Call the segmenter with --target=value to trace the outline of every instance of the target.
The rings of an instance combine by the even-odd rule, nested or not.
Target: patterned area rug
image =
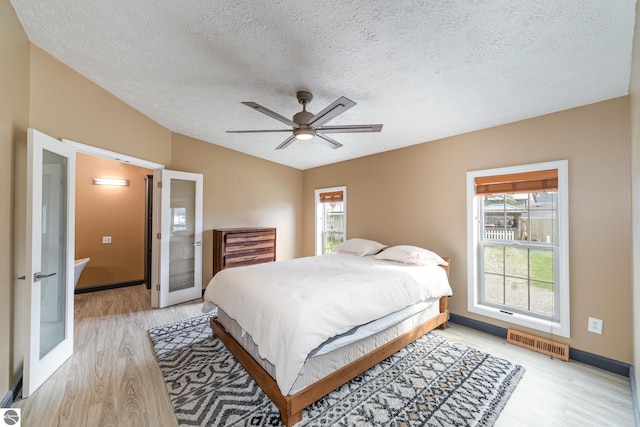
[[[524,373],[523,367],[453,342],[434,334],[428,334],[336,390],[303,411],[303,418],[299,426],[492,426]],[[280,425],[279,413],[273,404],[219,340],[213,339],[208,315],[150,329],[149,334],[180,426],[269,426]]]

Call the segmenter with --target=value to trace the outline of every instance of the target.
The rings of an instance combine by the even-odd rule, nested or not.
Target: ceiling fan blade
[[[295,128],[299,128],[299,125],[291,120],[281,115],[258,104],[254,102],[243,102],[241,103],[253,109],[271,117],[279,121]]]
[[[294,135],[292,135],[288,138],[278,146],[274,149],[278,150],[283,149],[287,147],[296,139]]]
[[[279,129],[275,130],[242,130],[230,131],[226,131],[226,133],[254,133],[273,132],[292,132],[292,130],[290,129]]]
[[[369,125],[355,125],[333,126],[329,126],[319,127],[315,128],[317,133],[345,133],[368,132],[381,132],[383,125],[381,124],[373,124]]]
[[[307,121],[306,125],[317,127],[327,122],[357,104],[347,98],[342,96],[335,101],[323,110],[315,115]]]
[[[316,136],[320,138],[322,140],[319,142],[322,142],[332,148],[335,149],[339,148],[343,146],[342,144],[329,137],[328,136],[316,133]]]

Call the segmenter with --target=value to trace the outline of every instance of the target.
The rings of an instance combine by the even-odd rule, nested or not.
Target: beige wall
[[[0,399],[4,398],[15,373],[19,370],[18,361],[14,361],[12,348],[13,300],[15,281],[13,238],[14,240],[13,225],[14,211],[13,207],[14,187],[14,146],[20,143],[24,144],[26,140],[26,131],[28,119],[29,71],[29,42],[8,0],[0,0],[0,58],[4,58],[0,67],[0,216],[1,220],[0,229],[0,305]]]
[[[389,244],[408,243],[426,246],[453,258],[451,279],[455,294],[450,303],[454,313],[505,326],[504,324],[466,312],[466,229],[465,171],[558,159],[569,159],[572,339],[571,346],[628,363],[640,360],[639,350],[632,356],[632,338],[640,336],[638,323],[632,335],[631,270],[631,171],[629,159],[633,140],[633,155],[636,160],[640,146],[637,53],[635,57],[631,101],[632,121],[629,117],[629,101],[627,97],[469,134],[302,172],[248,156],[173,133],[125,104],[35,46],[30,46],[8,0],[0,0],[0,54],[5,60],[0,68],[0,175],[0,209],[5,219],[0,226],[0,270],[5,276],[0,282],[0,389],[1,398],[21,366],[23,335],[21,317],[24,303],[14,282],[24,250],[24,174],[26,127],[32,127],[58,138],[65,138],[166,165],[172,168],[205,174],[204,228],[252,225],[278,226],[278,260],[313,254],[313,189],[341,185],[348,185],[349,235],[373,238]],[[604,319],[603,336],[586,333],[586,320],[589,315]],[[635,276],[635,303],[640,305],[640,280]],[[633,168],[634,190],[639,186],[637,159]],[[634,209],[634,225],[640,225],[640,209]]]
[[[634,352],[633,361],[636,386],[640,385],[640,310],[637,309],[640,305],[640,53],[634,48],[632,60],[632,68],[630,88],[631,146],[631,179],[633,238],[633,305],[634,309],[633,324],[633,332]],[[640,11],[638,3],[636,9],[636,21],[633,46],[640,47]],[[637,405],[640,406],[640,400]]]
[[[8,1],[0,0],[0,52],[3,58],[12,58],[0,67],[0,173],[6,176],[0,188],[0,206],[6,219],[0,227],[0,271],[5,272],[5,280],[0,280],[0,290],[4,296],[0,301],[0,399],[21,369],[25,334],[24,327],[25,297],[19,282],[12,280],[24,267],[26,155],[26,128],[32,127],[59,139],[67,139],[161,164],[173,169],[203,173],[205,182],[204,195],[204,228],[255,225],[270,225],[278,228],[278,260],[300,256],[301,240],[302,172],[173,133],[127,105],[29,42]],[[119,241],[115,232],[97,230],[99,235],[110,235]],[[77,244],[78,257],[85,257],[81,244]],[[101,281],[119,281],[119,278],[106,278],[100,273]],[[88,267],[86,280],[92,278]]]
[[[27,88],[19,98],[28,108],[26,127],[34,128],[56,138],[67,139],[160,163],[170,163],[171,132],[130,107],[37,47],[27,43],[25,47],[25,70],[15,81],[26,80]],[[14,142],[14,178],[13,182],[14,196],[12,203],[14,215],[13,230],[15,236],[12,251],[14,258],[14,276],[25,275],[25,246],[24,237],[26,233],[25,215],[26,163],[26,135]],[[10,369],[11,380],[21,372],[27,331],[23,330],[26,323],[26,296],[24,292],[24,282],[15,280],[14,285],[10,350],[12,359]],[[24,31],[18,23],[14,31],[25,38]],[[3,83],[14,85],[14,81],[2,79]]]
[[[36,46],[31,44],[30,109],[29,126],[58,139],[66,139],[94,146],[161,164],[169,164],[171,155],[171,132],[167,129],[131,107],[62,63]]]
[[[302,188],[302,171],[290,168],[182,135],[173,134],[171,169],[201,173],[204,175],[204,197],[203,230],[208,231],[205,235],[203,257],[203,286],[206,286],[212,275],[211,228],[266,226],[277,228],[276,259],[281,260],[298,257],[301,252]]]
[[[304,171],[304,197],[303,254],[313,254],[313,189],[346,184],[348,197],[347,237],[366,237],[388,244],[414,244],[432,249],[444,256],[452,257],[451,279],[454,295],[450,302],[452,313],[505,327],[509,325],[467,311],[466,200],[465,175],[467,171],[563,159],[569,160],[571,315],[571,338],[568,342],[572,347],[628,363],[632,363],[632,337],[630,326],[632,319],[631,286],[630,143],[629,97],[617,99],[407,148]],[[604,334],[596,335],[585,331],[589,315],[604,320]]]
[[[154,172],[151,170],[116,161],[78,153],[76,160],[75,259],[92,258],[80,277],[78,288],[134,281],[144,279],[145,224],[146,176]],[[97,186],[91,183],[93,178],[118,178],[130,180],[130,185],[125,187]],[[102,236],[111,236],[112,244],[102,244]]]

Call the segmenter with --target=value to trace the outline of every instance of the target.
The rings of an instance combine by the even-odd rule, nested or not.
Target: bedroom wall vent
[[[507,342],[547,355],[553,358],[557,358],[563,361],[569,361],[569,345],[563,344],[512,329],[508,329],[507,336]]]

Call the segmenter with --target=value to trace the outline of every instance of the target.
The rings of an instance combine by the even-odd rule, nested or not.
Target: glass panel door
[[[153,202],[159,207],[154,210],[153,227],[156,231],[155,254],[153,258],[152,277],[152,307],[163,307],[199,298],[202,296],[202,200],[203,176],[198,174],[158,169],[154,173],[154,182],[158,183]]]
[[[170,259],[169,268],[169,293],[195,286],[194,280],[195,268],[194,258],[195,248],[195,223],[196,219],[195,208],[196,182],[178,179],[170,179],[170,210],[169,255]]]
[[[41,267],[40,326],[40,360],[65,339],[65,317],[67,290],[67,276],[65,267],[69,261],[66,255],[67,213],[67,158],[47,150],[43,150],[42,179],[42,198],[41,202],[42,218],[41,243]]]
[[[28,321],[26,330],[29,336],[25,350],[24,365],[23,396],[29,396],[59,367],[73,354],[73,287],[75,168],[75,150],[59,141],[30,128],[28,134],[27,181],[27,231],[26,242],[27,250],[25,279],[27,283]]]

